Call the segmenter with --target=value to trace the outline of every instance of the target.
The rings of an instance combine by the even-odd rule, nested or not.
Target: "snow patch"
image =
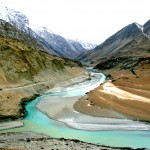
[[[148,37],[149,36],[145,34],[143,30],[144,30],[143,25],[141,25],[137,23],[134,24],[142,31],[143,35],[147,37],[147,38],[150,38],[150,37]]]
[[[138,23],[135,23],[136,26],[140,29],[141,29],[141,32],[143,30],[143,26]]]
[[[4,21],[8,22],[13,25],[17,27],[19,29],[24,30],[28,29],[29,24],[29,20],[28,19],[25,15],[20,12],[16,11],[12,9],[8,9],[6,6],[1,3],[0,4],[0,19],[4,20]]]

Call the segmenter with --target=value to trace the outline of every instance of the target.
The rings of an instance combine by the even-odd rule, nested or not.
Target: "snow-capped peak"
[[[15,23],[15,26],[19,29],[23,29],[24,27],[28,27],[29,25],[29,21],[27,17],[23,14],[20,12],[16,11],[12,9],[8,9],[6,6],[1,3],[0,4],[0,19],[2,19],[8,22],[9,22],[14,25]]]
[[[88,43],[84,42],[80,42],[80,43],[85,49],[90,50],[95,48],[96,46],[96,44],[87,42]]]
[[[40,26],[35,24],[29,24],[30,28],[37,32],[41,31],[42,32],[48,32],[54,34],[55,34],[52,30],[44,26]]]
[[[93,43],[87,42],[82,41],[77,39],[76,40],[72,39],[70,40],[75,41],[76,41],[76,42],[81,44],[83,48],[87,49],[85,50],[90,50],[94,49],[97,45]]]

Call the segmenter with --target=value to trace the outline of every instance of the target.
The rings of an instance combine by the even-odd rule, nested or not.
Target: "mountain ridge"
[[[146,36],[146,34],[149,30],[147,29],[145,33],[145,28],[142,31],[142,26],[140,27],[136,24],[138,23],[133,23],[123,28],[107,39],[101,44],[97,46],[97,47],[90,51],[82,54],[76,59],[80,61],[84,64],[87,65],[91,65],[93,66],[99,63],[99,61],[102,61],[107,59],[108,58],[113,56],[118,51],[122,52],[121,51],[121,49],[125,47],[127,45],[132,42],[134,42],[134,38],[138,43],[138,37],[149,39],[147,34]],[[144,25],[143,26],[144,28]]]

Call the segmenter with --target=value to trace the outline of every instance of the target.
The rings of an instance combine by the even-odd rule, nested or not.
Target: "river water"
[[[90,80],[85,82],[78,85],[74,85],[70,87],[66,90],[64,91],[60,91],[54,90],[52,94],[48,94],[41,96],[37,98],[33,101],[28,103],[26,106],[27,113],[27,117],[23,120],[24,124],[24,127],[6,130],[2,132],[15,132],[30,131],[45,134],[55,138],[77,139],[86,142],[103,145],[107,146],[120,147],[144,148],[146,148],[150,149],[150,131],[123,131],[119,130],[111,131],[104,130],[106,131],[93,131],[79,130],[67,127],[64,123],[48,118],[47,116],[35,108],[35,105],[40,101],[46,97],[58,96],[59,95],[60,97],[65,95],[70,97],[73,96],[81,96],[92,89],[93,89],[105,81],[105,76],[102,74],[96,73],[94,78],[90,82]],[[98,78],[101,77],[100,79]]]

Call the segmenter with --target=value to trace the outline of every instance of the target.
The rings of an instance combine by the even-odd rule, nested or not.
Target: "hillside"
[[[50,55],[42,51],[41,47],[38,43],[34,38],[29,36],[24,32],[19,30],[11,25],[7,22],[0,20],[0,58],[1,56],[0,63],[0,117],[3,118],[12,117],[16,118],[21,116],[22,111],[20,103],[22,98],[29,97],[40,94],[47,89],[54,86],[57,82],[65,80],[69,80],[75,76],[82,75],[86,75],[85,71],[80,68],[78,64],[67,59],[62,59],[58,57]]]

